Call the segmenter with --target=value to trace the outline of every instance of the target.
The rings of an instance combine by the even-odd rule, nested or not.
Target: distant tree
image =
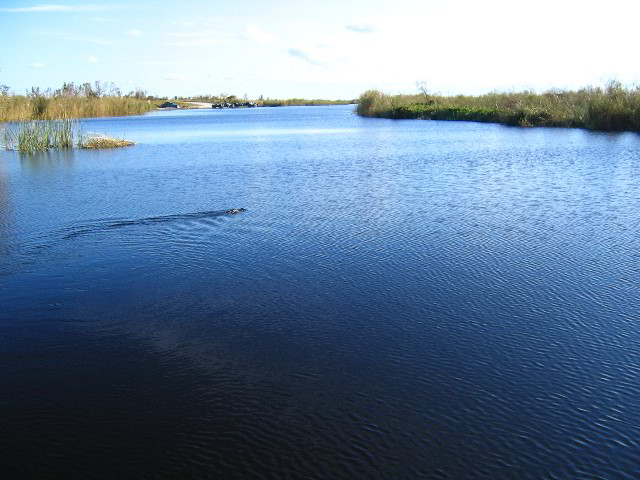
[[[430,93],[427,87],[427,82],[423,80],[422,81],[418,81],[417,80],[416,85],[421,94],[425,97],[425,102],[428,103],[432,103],[434,102],[432,93]]]
[[[31,88],[29,91],[27,88],[26,92],[26,96],[32,98],[41,97],[42,95],[39,87],[31,87]]]
[[[63,96],[67,97],[76,96],[79,94],[78,90],[74,84],[74,82],[70,82],[68,83],[64,82],[62,87],[54,93],[54,95],[59,96]]]
[[[121,97],[122,95],[120,88],[116,86],[115,82],[110,82],[108,86],[108,95],[114,97]]]
[[[80,92],[81,91],[83,96],[87,98],[95,98],[98,96],[91,84],[89,82],[85,82],[80,88]]]
[[[0,95],[5,96],[7,96],[10,88],[8,85],[3,85],[0,85]]]
[[[96,97],[102,97],[106,94],[107,88],[107,84],[105,83],[101,83],[100,81],[96,80],[94,84],[93,90]]]

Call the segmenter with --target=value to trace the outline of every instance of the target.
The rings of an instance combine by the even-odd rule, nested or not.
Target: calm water
[[[75,151],[29,156],[0,151],[0,470],[5,478],[411,479],[416,478],[640,478],[640,136],[551,129],[517,129],[485,124],[364,119],[351,115],[351,107],[291,107],[265,109],[158,112],[144,117],[86,120],[83,128],[138,141],[135,147],[110,151]],[[223,211],[242,207],[248,211],[231,216]]]

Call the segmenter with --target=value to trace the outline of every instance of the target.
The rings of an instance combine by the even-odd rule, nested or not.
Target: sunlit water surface
[[[639,478],[640,462],[640,136],[633,134],[606,134],[567,129],[521,129],[475,123],[363,119],[351,114],[352,106],[160,112],[141,117],[85,120],[83,129],[136,140],[137,146],[115,150],[54,152],[31,156],[0,152],[0,468],[3,478],[407,479],[416,478]],[[231,216],[225,210],[243,207],[248,211]]]

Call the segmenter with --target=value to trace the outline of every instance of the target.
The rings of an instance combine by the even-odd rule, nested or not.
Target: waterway
[[[397,121],[356,117],[348,106],[157,112],[137,117],[83,120],[83,129],[134,140],[135,147],[99,151],[75,150],[29,155],[0,151],[0,470],[6,478],[408,479],[413,478],[638,478],[640,463],[640,135],[610,134],[571,129],[521,128],[461,122]]]

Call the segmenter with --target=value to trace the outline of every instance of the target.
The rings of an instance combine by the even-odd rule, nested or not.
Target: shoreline
[[[617,82],[611,82],[604,88],[588,88],[577,91],[550,91],[539,94],[531,92],[499,92],[476,96],[447,96],[433,95],[426,92],[414,95],[391,95],[375,90],[366,91],[359,98],[356,113],[361,116],[378,118],[462,121],[469,121],[485,123],[496,123],[509,126],[530,127],[540,126],[547,127],[581,128],[594,131],[629,132],[640,132],[640,86],[633,89],[625,88]]]

